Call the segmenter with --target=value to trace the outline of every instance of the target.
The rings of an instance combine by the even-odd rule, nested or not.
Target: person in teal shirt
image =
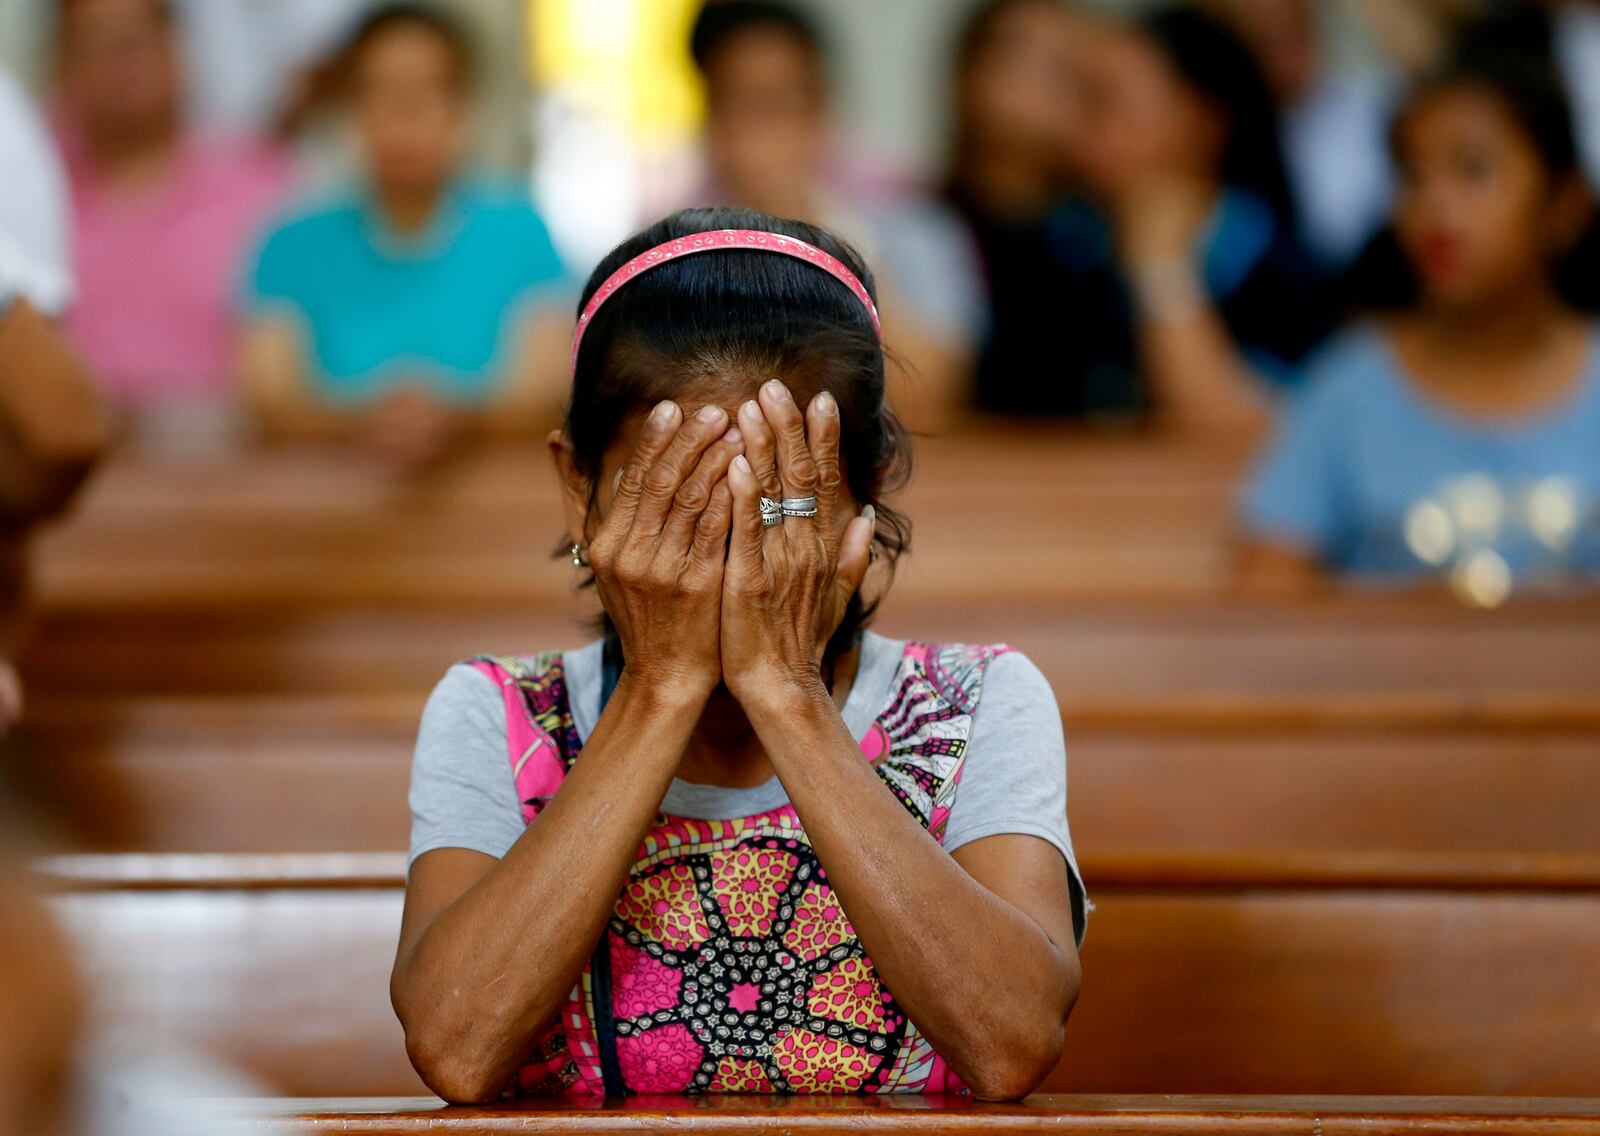
[[[244,352],[244,380],[260,423],[270,435],[350,438],[406,465],[427,463],[473,430],[494,425],[534,427],[553,414],[562,381],[560,348],[572,320],[557,308],[565,296],[563,267],[547,229],[524,193],[461,172],[471,121],[472,52],[464,32],[435,8],[392,3],[370,13],[353,35],[344,62],[365,169],[361,186],[301,207],[274,227],[261,245],[248,286],[247,303],[253,317]]]

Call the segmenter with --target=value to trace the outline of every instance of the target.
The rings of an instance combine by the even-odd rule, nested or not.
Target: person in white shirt
[[[91,381],[65,343],[52,318],[62,312],[72,293],[64,186],[53,150],[25,94],[0,70],[0,207],[0,733],[21,715],[20,689],[9,661],[24,595],[26,536],[31,527],[64,508],[108,441],[109,423]]]
[[[65,181],[53,145],[29,99],[10,75],[0,68],[0,159],[6,174],[0,178],[0,290],[25,298],[34,309],[52,316],[62,314],[72,296]]]

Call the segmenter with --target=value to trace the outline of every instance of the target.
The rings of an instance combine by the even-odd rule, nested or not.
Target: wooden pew
[[[423,480],[398,482],[350,455],[297,451],[249,455],[219,463],[162,462],[126,455],[103,470],[74,519],[40,543],[40,600],[50,609],[135,603],[163,607],[251,598],[259,602],[315,603],[365,598],[405,603],[493,596],[527,605],[560,597],[571,574],[549,556],[564,527],[543,447],[489,451]],[[902,504],[917,523],[923,565],[906,586],[930,593],[961,587],[974,571],[1017,589],[1096,595],[1212,591],[1227,577],[1232,486],[1244,456],[1238,446],[1149,440],[1119,442],[1048,431],[1031,436],[1007,431],[937,441],[921,448],[918,471]]]
[[[104,1020],[147,1036],[194,1047],[237,1065],[276,1090],[298,1095],[413,1094],[425,1091],[405,1056],[402,1032],[388,1001],[388,977],[398,937],[403,856],[160,857],[117,856],[70,859],[55,866],[73,888],[56,898],[57,912],[77,945]]]
[[[618,1102],[531,1102],[487,1108],[449,1108],[432,1099],[288,1100],[239,1102],[233,1107],[240,1116],[287,1124],[290,1131],[396,1136],[445,1130],[467,1136],[506,1132],[563,1134],[672,1132],[855,1136],[867,1133],[1027,1134],[1057,1132],[1114,1136],[1231,1136],[1242,1133],[1318,1136],[1477,1136],[1488,1131],[1507,1136],[1572,1136],[1600,1132],[1600,1099],[1421,1097],[1142,1096],[1038,1095],[1014,1104],[983,1104],[963,1098],[755,1097],[633,1098]]]
[[[885,609],[882,630],[934,640],[1011,641],[1030,655],[1052,682],[1066,718],[1074,726],[1190,729],[1465,726],[1593,729],[1600,721],[1600,603],[1530,604],[1494,613],[1465,612],[1444,601],[1372,598],[1313,604],[1155,602],[1034,607],[995,600],[919,609],[906,605]],[[466,606],[438,609],[350,605],[307,611],[243,608],[231,611],[46,614],[21,663],[37,695],[409,694],[420,701],[450,663],[479,651],[512,652],[581,643],[594,635],[581,609],[535,610]]]
[[[1095,911],[1084,951],[1085,986],[1060,1067],[1045,1085],[1051,1091],[1582,1095],[1600,1084],[1600,1048],[1593,1044],[1600,995],[1600,873],[1593,860],[1500,865],[1469,858],[1412,881],[1404,866],[1289,864],[1234,856],[1200,866],[1192,855],[1164,870],[1154,862],[1088,876]],[[110,1016],[173,1034],[240,1063],[286,1093],[299,1095],[404,1094],[416,1091],[387,1002],[387,975],[399,920],[401,860],[399,856],[212,856],[67,858],[51,868],[73,887],[57,901],[101,988],[111,992]]]
[[[1438,855],[1599,854],[1600,733],[1527,727],[1488,731],[1462,729],[1217,732],[1201,736],[1161,730],[1108,729],[1068,724],[1071,814],[1075,839],[1089,871],[1150,857],[1250,855],[1276,860],[1365,855],[1405,859],[1419,873]],[[419,708],[413,697],[376,695],[192,699],[67,699],[37,703],[32,715],[37,767],[59,787],[58,798],[87,818],[84,828],[105,833],[104,848],[133,851],[212,852],[393,851],[408,842],[407,782]]]

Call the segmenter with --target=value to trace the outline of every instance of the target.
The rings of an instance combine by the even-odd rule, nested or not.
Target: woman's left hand
[[[821,654],[867,571],[874,524],[871,513],[841,523],[839,503],[842,475],[839,453],[840,422],[837,402],[826,391],[814,398],[804,415],[781,380],[764,383],[757,398],[741,407],[738,424],[746,440],[746,454],[734,460],[727,477],[733,498],[733,520],[723,587],[721,638],[723,680],[745,707],[762,698],[788,698],[797,688],[822,689]],[[783,524],[766,528],[760,516],[760,498],[816,498],[815,517],[785,516]]]

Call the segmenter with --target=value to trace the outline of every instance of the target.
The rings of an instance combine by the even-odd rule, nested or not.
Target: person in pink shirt
[[[236,297],[242,262],[265,219],[281,204],[293,176],[287,159],[259,142],[204,139],[191,133],[181,117],[183,72],[174,13],[167,0],[58,0],[56,130],[68,174],[73,213],[78,297],[66,320],[69,333],[114,401],[129,410],[226,399],[236,347]]]

